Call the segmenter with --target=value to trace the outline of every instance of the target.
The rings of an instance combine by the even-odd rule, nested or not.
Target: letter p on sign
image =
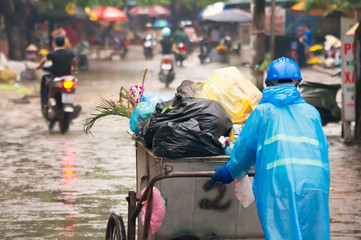
[[[354,44],[349,43],[345,43],[344,48],[344,53],[345,55],[349,54],[348,51],[352,49],[352,55],[354,52]]]

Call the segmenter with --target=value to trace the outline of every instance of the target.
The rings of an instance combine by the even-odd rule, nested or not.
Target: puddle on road
[[[344,240],[361,239],[361,164],[360,159],[361,153],[361,149],[359,145],[348,145],[336,140],[332,140],[330,143],[330,153],[331,181],[330,204],[331,232],[331,239]]]
[[[94,136],[87,135],[82,131],[81,118],[73,123],[68,134],[62,135],[57,130],[52,134],[48,133],[45,122],[41,121],[40,111],[35,104],[26,109],[20,105],[16,105],[11,109],[7,109],[6,116],[1,116],[0,171],[0,236],[11,239],[104,239],[107,220],[112,211],[117,211],[125,214],[127,210],[127,204],[125,200],[128,191],[135,189],[135,156],[133,142],[127,133],[128,127],[128,120],[110,117],[98,122],[93,132]]]

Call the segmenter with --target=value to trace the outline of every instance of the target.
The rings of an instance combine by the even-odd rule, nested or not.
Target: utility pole
[[[263,90],[264,82],[263,71],[258,71],[254,69],[256,65],[260,66],[263,61],[265,56],[265,0],[252,0],[251,6],[252,20],[251,44],[252,48],[252,53],[251,51],[252,57],[251,65],[252,73],[252,79],[258,89],[261,91]]]
[[[274,55],[275,39],[275,35],[274,30],[275,32],[274,26],[275,6],[275,0],[272,0],[271,5],[271,10],[270,33],[269,51],[271,56],[271,58],[272,62],[274,59]]]
[[[357,140],[361,140],[361,74],[360,70],[361,64],[361,52],[360,47],[355,47],[354,63],[355,75],[355,124],[354,139]],[[360,46],[361,42],[361,23],[360,19],[358,19],[359,25],[355,32],[355,36],[354,41],[355,46]]]

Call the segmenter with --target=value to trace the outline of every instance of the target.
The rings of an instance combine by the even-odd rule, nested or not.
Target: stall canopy
[[[47,9],[46,11],[39,13],[36,16],[36,20],[39,22],[47,20],[56,22],[57,21],[62,21],[74,19],[74,16],[69,15],[66,11],[57,10],[53,9]]]
[[[245,11],[238,9],[226,9],[219,13],[214,15],[204,17],[203,19],[205,20],[217,22],[250,22],[252,21],[252,17],[251,14]]]
[[[163,6],[159,5],[154,5],[152,6],[137,6],[129,10],[128,13],[131,15],[139,16],[158,17],[164,17],[170,15],[170,10],[167,8]]]
[[[244,9],[249,9],[251,4],[252,0],[228,0],[224,1],[226,9],[227,8],[231,8],[238,7]],[[296,3],[300,1],[298,0],[275,0],[277,6],[280,6],[286,8],[290,7]],[[270,6],[272,1],[273,0],[265,0],[266,6]]]

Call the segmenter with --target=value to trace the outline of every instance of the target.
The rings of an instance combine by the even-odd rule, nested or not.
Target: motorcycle
[[[160,81],[166,85],[166,88],[168,88],[170,83],[174,80],[175,76],[174,68],[173,64],[174,64],[172,59],[167,57],[163,57],[165,58],[162,58],[160,66],[160,71],[158,75]]]
[[[42,105],[42,112],[44,117],[48,122],[48,127],[51,132],[57,121],[59,123],[59,128],[61,133],[64,134],[69,130],[69,127],[72,120],[79,116],[81,109],[80,105],[74,105],[76,87],[77,85],[78,79],[71,75],[64,76],[58,77],[52,77],[48,73],[48,75],[42,77],[48,78],[46,83],[49,87],[49,89],[46,93],[42,88],[41,92],[47,95],[47,100],[45,105]],[[43,70],[50,71],[52,65],[44,65]],[[40,86],[43,88],[46,86]],[[46,96],[42,96],[43,99]]]
[[[122,59],[124,59],[128,52],[128,40],[124,38],[123,40],[122,38],[121,45],[121,49],[123,50],[121,55]]]
[[[149,34],[146,34],[143,45],[144,54],[146,59],[152,59],[153,57],[153,49],[156,44],[155,43],[155,39],[153,39],[153,37],[151,33],[147,33]]]
[[[79,57],[79,61],[78,66],[80,71],[81,70],[88,71],[89,64],[87,55],[83,54],[82,54],[77,57]]]
[[[128,52],[128,40],[124,38],[123,38],[119,40],[118,39],[114,41],[114,50],[110,56],[110,59],[115,61],[117,60],[124,59]]]
[[[88,71],[89,63],[88,61],[89,45],[88,41],[84,40],[82,40],[77,48],[78,54],[78,66],[79,70],[81,70]]]
[[[221,44],[225,46],[226,46],[226,47],[228,51],[232,51],[232,45],[233,45],[231,36],[229,35],[225,35],[223,39],[221,40]]]
[[[304,100],[308,103],[312,105],[318,110],[321,117],[323,127],[330,122],[339,122],[341,119],[341,110],[336,101],[336,95],[340,88],[341,88],[341,84],[324,84],[320,83],[303,81],[300,87],[300,92]]]
[[[209,55],[209,44],[206,39],[202,38],[199,43],[200,53],[198,56],[200,60],[201,64],[204,64],[205,61]]]
[[[180,42],[182,43],[178,43],[177,47],[178,51],[178,53],[175,53],[175,56],[176,62],[179,62],[181,67],[182,65],[183,67],[183,62],[186,58],[187,53],[187,49],[184,43]]]

